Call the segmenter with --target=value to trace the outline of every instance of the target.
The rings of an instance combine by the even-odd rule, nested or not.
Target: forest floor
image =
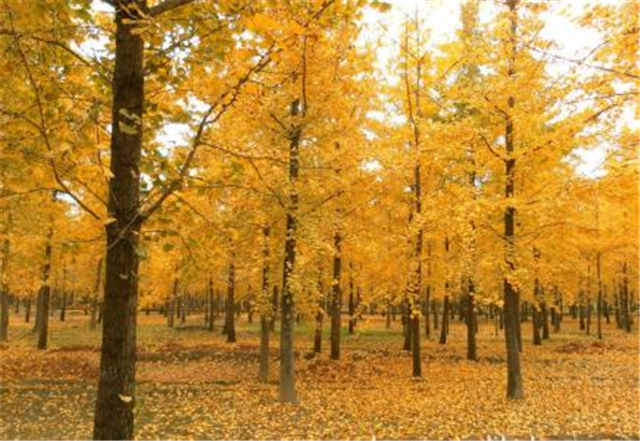
[[[136,438],[141,439],[498,439],[638,439],[640,435],[639,379],[638,364],[639,344],[637,331],[629,335],[606,324],[602,342],[579,331],[576,321],[564,318],[562,333],[553,333],[543,346],[531,346],[531,322],[523,323],[523,367],[525,399],[517,403],[505,400],[506,372],[502,333],[496,338],[493,324],[481,319],[478,337],[478,363],[465,360],[465,327],[456,319],[451,325],[448,344],[440,346],[434,336],[423,344],[423,379],[411,379],[411,355],[401,350],[402,342],[399,320],[386,330],[382,317],[366,317],[354,335],[344,335],[342,361],[328,359],[326,335],[322,355],[311,358],[312,331],[303,324],[298,327],[296,368],[299,406],[278,404],[278,334],[272,335],[271,380],[265,385],[256,380],[258,365],[258,324],[248,324],[244,315],[238,322],[238,343],[226,344],[218,329],[214,334],[200,327],[203,316],[190,316],[184,329],[167,329],[163,317],[140,315],[136,410]],[[87,316],[74,311],[63,324],[52,318],[49,350],[37,352],[31,327],[16,316],[11,317],[10,344],[0,347],[0,439],[90,439],[98,370],[100,332],[87,330]]]

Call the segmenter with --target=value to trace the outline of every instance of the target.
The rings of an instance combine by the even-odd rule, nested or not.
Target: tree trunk
[[[226,306],[226,317],[225,326],[228,344],[236,342],[235,319],[235,265],[234,258],[232,258],[229,263],[228,272],[227,297]]]
[[[315,318],[315,325],[314,340],[313,353],[321,353],[322,343],[322,335],[324,316],[324,310],[326,303],[326,297],[324,293],[324,289],[322,281],[322,272],[323,271],[319,270],[318,283],[318,291],[319,297],[316,315]]]
[[[523,399],[523,388],[520,364],[520,352],[522,348],[520,324],[520,303],[519,294],[510,281],[508,277],[503,280],[503,291],[505,332],[507,359],[507,399]],[[515,270],[514,256],[515,250],[515,209],[509,201],[514,197],[515,189],[515,169],[516,161],[513,155],[515,147],[514,138],[514,124],[511,116],[515,105],[515,100],[513,96],[509,96],[507,100],[508,111],[505,128],[505,149],[508,156],[504,161],[505,165],[505,197],[507,204],[504,215],[504,236],[506,244],[505,260],[510,272]],[[517,8],[518,0],[507,0],[510,16],[510,52],[508,60],[508,76],[510,80],[516,73],[515,68],[517,29]]]
[[[216,314],[215,301],[215,295],[214,291],[212,278],[210,276],[208,286],[208,310],[209,310],[207,327],[209,331],[213,332],[215,328],[215,318]]]
[[[38,337],[37,348],[41,350],[47,349],[48,341],[48,324],[49,318],[50,296],[50,289],[49,285],[43,285],[41,288],[42,304],[40,310],[41,319],[40,324],[38,331]]]
[[[261,296],[259,305],[263,306],[260,310],[260,341],[259,364],[259,369],[258,378],[261,383],[265,383],[268,381],[269,373],[270,331],[269,315],[265,304],[269,303],[269,257],[270,253],[269,242],[270,229],[268,225],[262,227],[263,239],[263,258]]]
[[[279,309],[279,297],[278,286],[274,284],[273,288],[272,301],[273,308],[273,312],[270,323],[270,328],[272,332],[275,331],[275,324]]]
[[[322,311],[320,305],[315,317],[315,325],[314,338],[313,353],[321,353],[322,343],[322,337],[323,319],[324,315]]]
[[[289,204],[286,215],[286,233],[283,269],[281,324],[281,353],[280,386],[279,396],[281,402],[290,403],[297,403],[295,384],[295,370],[294,347],[295,308],[291,282],[292,274],[294,270],[296,258],[297,226],[298,222],[297,215],[299,198],[296,187],[299,171],[299,146],[301,134],[301,129],[298,125],[292,131],[289,138],[289,182],[290,186],[289,197]],[[295,118],[299,115],[301,105],[305,106],[301,111],[306,112],[306,102],[302,103],[297,99],[291,103],[290,108],[291,117]],[[306,54],[303,54],[303,64],[306,60]]]
[[[431,287],[427,285],[425,304],[424,308],[425,336],[428,339],[430,339],[430,331],[431,333],[430,324],[430,301]]]
[[[540,317],[541,321],[542,333],[542,339],[547,341],[550,337],[549,318],[548,308],[545,300],[540,303],[540,308],[541,308],[540,312],[541,316]]]
[[[91,308],[89,327],[89,329],[93,330],[96,328],[96,324],[98,307],[98,301],[101,282],[102,274],[102,270],[103,258],[99,258],[96,271],[96,282],[94,286],[94,290]]]
[[[336,231],[334,234],[334,247],[332,284],[331,289],[331,318],[330,341],[330,358],[337,361],[340,357],[341,339],[341,319],[342,299],[341,280],[342,258],[342,238],[340,232]]]
[[[541,345],[542,341],[540,331],[541,326],[540,313],[535,305],[532,309],[532,318],[533,340],[533,345]]]
[[[61,304],[59,320],[62,322],[64,322],[66,318],[67,295],[66,280],[66,268],[64,268],[63,271],[63,280],[62,287],[61,292],[62,290]]]
[[[0,341],[8,341],[9,314],[9,294],[6,289],[6,284],[1,285],[0,298]]]
[[[66,318],[66,308],[67,296],[66,291],[62,290],[62,296],[60,312],[59,321],[64,322]]]
[[[519,399],[523,398],[523,390],[520,363],[520,352],[518,342],[517,327],[519,307],[518,296],[506,279],[504,280],[505,287],[504,326],[507,351],[507,371],[508,375],[507,390],[507,398],[512,399]]]
[[[29,323],[31,314],[31,306],[32,300],[31,302],[31,297],[29,297],[26,299],[25,310],[25,323]]]
[[[186,322],[187,299],[184,292],[179,298],[179,309],[178,307],[180,314],[180,324],[185,326]]]
[[[627,271],[627,264],[628,263],[624,262],[623,267],[623,278],[622,301],[622,315],[624,318],[624,328],[626,332],[632,332],[632,320],[630,310],[630,302],[629,287]]]
[[[414,253],[415,265],[416,266],[410,291],[409,315],[410,321],[410,328],[412,344],[412,355],[413,377],[421,377],[421,349],[420,326],[420,297],[422,289],[422,262],[423,232],[422,228],[419,228],[417,234]],[[418,216],[421,215],[422,209],[421,190],[422,192],[421,179],[421,169],[419,159],[414,168],[415,209]],[[414,126],[414,136],[417,152],[419,152],[419,134],[418,127]],[[416,96],[417,106],[419,105],[418,94],[419,90],[416,88]],[[418,74],[421,73],[418,66]]]
[[[403,350],[407,351],[411,350],[412,346],[411,343],[413,334],[411,328],[412,324],[411,315],[411,308],[407,299],[405,298],[402,305],[402,318],[404,342],[403,345]]]
[[[260,342],[259,365],[259,369],[258,378],[261,383],[267,383],[269,375],[270,329],[270,323],[267,315],[261,313],[260,320]]]
[[[8,341],[9,317],[9,295],[6,289],[6,285],[1,287],[0,296],[0,341]]]
[[[475,310],[475,286],[472,280],[470,278],[468,282],[467,305],[466,323],[467,329],[467,359],[470,360],[477,361],[476,329],[477,325],[477,316]]]
[[[177,300],[177,296],[179,284],[179,278],[175,277],[174,284],[170,301],[168,303],[167,307],[168,311],[167,318],[167,323],[168,327],[173,328],[175,325],[175,321]]]
[[[443,311],[442,318],[442,325],[440,331],[440,335],[439,344],[446,344],[447,340],[449,321],[449,311],[450,305],[449,300],[449,296],[445,294],[444,301]]]
[[[618,329],[623,329],[621,311],[621,305],[620,296],[621,290],[619,290],[614,293],[615,313],[615,317],[616,325]],[[615,287],[614,286],[614,291],[615,291]]]
[[[387,304],[386,313],[386,315],[385,328],[390,330],[391,326],[392,306],[390,300]]]
[[[97,322],[98,324],[102,323],[102,320],[104,308],[104,301],[103,301],[99,303],[98,309],[98,313]]]
[[[419,312],[414,311],[411,316],[411,322],[410,331],[412,334],[411,340],[412,346],[412,355],[413,377],[421,377],[421,349],[420,326],[420,316]]]
[[[142,218],[139,214],[140,206],[140,164],[142,140],[142,122],[144,107],[144,80],[143,67],[144,47],[141,34],[134,31],[138,29],[137,21],[144,18],[140,11],[147,11],[146,0],[122,0],[116,4],[115,56],[112,91],[111,166],[112,176],[109,181],[108,214],[114,221],[106,225],[107,238],[105,291],[102,334],[102,345],[93,437],[97,440],[134,439],[134,426],[136,329],[139,263],[139,240]]]
[[[437,301],[435,298],[433,301],[432,307],[433,305],[433,314],[434,330],[438,330],[439,326]]]
[[[586,334],[590,336],[591,327],[592,309],[592,305],[591,300],[589,297],[587,301],[586,312]]]
[[[40,289],[42,300],[42,306],[40,312],[40,324],[38,332],[38,339],[37,348],[43,350],[47,348],[48,342],[48,328],[50,299],[50,284],[51,262],[52,248],[53,226],[50,225],[46,240],[44,262],[42,268],[42,284]]]
[[[8,341],[9,323],[9,288],[6,281],[0,281],[0,342]],[[8,270],[8,261],[10,253],[10,242],[8,238],[5,238],[2,243],[0,267],[0,276],[7,274]]]
[[[355,303],[354,292],[353,269],[353,265],[351,261],[349,264],[349,286],[348,309],[349,318],[348,323],[348,332],[350,335],[354,333],[355,321]]]

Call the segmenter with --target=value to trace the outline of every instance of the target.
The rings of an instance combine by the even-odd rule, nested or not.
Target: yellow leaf
[[[278,28],[280,24],[266,14],[256,14],[249,23],[249,28],[256,31],[261,32],[268,32]]]

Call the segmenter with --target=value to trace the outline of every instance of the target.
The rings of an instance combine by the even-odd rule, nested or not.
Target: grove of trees
[[[562,1],[504,0],[459,2],[456,31],[443,43],[433,44],[422,13],[408,14],[398,28],[387,30],[393,44],[372,37],[364,18],[373,13],[383,17],[397,4],[374,0],[102,0],[0,1],[0,341],[12,344],[11,308],[23,308],[25,320],[33,322],[33,345],[47,351],[50,320],[64,320],[67,308],[86,308],[88,329],[103,333],[93,439],[134,439],[137,316],[143,311],[165,314],[168,327],[180,327],[188,310],[203,312],[206,327],[234,343],[238,310],[260,325],[259,378],[266,383],[270,370],[279,369],[279,400],[297,404],[296,351],[309,349],[340,361],[342,329],[352,334],[369,315],[401,316],[404,332],[397,348],[411,351],[412,376],[430,378],[423,342],[430,337],[446,345],[449,320],[458,315],[466,324],[467,358],[476,361],[484,355],[476,337],[480,317],[487,317],[505,339],[506,400],[521,400],[528,392],[521,354],[525,338],[540,346],[561,329],[563,316],[574,315],[588,334],[607,340],[602,324],[611,320],[630,333],[638,310],[639,205],[638,168],[640,69],[638,65],[639,11],[637,1],[590,2],[575,8]],[[567,55],[542,30],[555,15],[599,36],[599,43],[586,54]],[[580,172],[581,153],[595,151],[605,158],[595,173]],[[312,349],[295,334],[300,321],[315,329]],[[279,348],[279,363],[270,366],[270,345]],[[378,57],[383,46],[393,50],[383,67]],[[269,335],[278,329],[279,343]]]

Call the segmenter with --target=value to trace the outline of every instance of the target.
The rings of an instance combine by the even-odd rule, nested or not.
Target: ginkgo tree
[[[400,310],[404,334],[397,347],[411,352],[412,376],[429,378],[429,369],[423,369],[425,344],[439,326],[438,344],[448,344],[450,323],[455,313],[466,323],[467,359],[477,361],[484,353],[476,338],[482,314],[504,327],[508,399],[524,398],[522,355],[528,335],[522,323],[530,314],[533,345],[547,345],[569,307],[587,334],[606,339],[603,323],[614,309],[618,326],[630,331],[637,306],[638,144],[638,9],[632,2],[587,5],[578,9],[530,0],[462,1],[457,30],[436,44],[418,8],[389,33],[390,57],[386,66],[377,66],[383,42],[369,38],[365,15],[373,9],[384,12],[391,6],[377,0],[353,2],[342,0],[285,1],[105,0],[98,9],[85,0],[66,2],[0,2],[0,119],[2,123],[0,185],[0,340],[10,342],[9,303],[34,304],[38,348],[47,348],[49,310],[58,305],[63,320],[69,303],[89,308],[88,327],[94,329],[102,319],[102,345],[93,437],[97,439],[132,439],[134,432],[136,329],[139,309],[163,311],[169,328],[182,329],[192,309],[205,313],[202,325],[231,345],[244,337],[237,313],[259,318],[260,342],[256,378],[269,385],[271,345],[279,348],[279,400],[297,404],[296,352],[304,348],[342,363],[344,331],[356,335],[371,313],[385,313],[387,328]],[[580,59],[561,55],[560,42],[543,31],[554,14],[602,36],[602,42]],[[604,154],[600,169],[584,176],[580,162],[585,151]],[[313,340],[304,341],[296,329],[299,321],[312,328]],[[270,338],[279,320],[279,345]]]

